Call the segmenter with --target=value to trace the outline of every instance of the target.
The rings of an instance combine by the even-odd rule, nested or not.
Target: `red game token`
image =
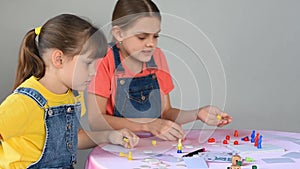
[[[215,143],[215,141],[216,143],[215,138],[209,138],[208,141],[208,143]]]
[[[223,140],[223,144],[228,144],[228,141],[227,140]]]
[[[234,141],[234,145],[238,145],[238,141]]]
[[[238,137],[238,131],[236,129],[234,132],[234,137]]]

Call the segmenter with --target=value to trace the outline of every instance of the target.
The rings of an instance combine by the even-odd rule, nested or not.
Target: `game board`
[[[240,155],[242,158],[242,168],[251,168],[251,166],[256,165],[263,168],[268,167],[273,164],[268,161],[282,159],[286,159],[295,161],[294,163],[283,161],[276,161],[276,168],[295,168],[300,161],[298,157],[300,145],[294,142],[300,140],[299,134],[288,133],[261,131],[256,131],[263,136],[261,148],[255,147],[251,140],[246,141],[242,139],[248,137],[250,138],[252,130],[241,130],[237,132],[234,130],[220,130],[210,131],[196,130],[194,131],[186,131],[189,133],[183,141],[182,139],[182,153],[177,153],[178,147],[178,141],[164,141],[152,136],[148,137],[142,137],[138,145],[132,149],[126,149],[121,146],[108,144],[102,145],[98,148],[93,150],[87,161],[87,165],[89,169],[102,168],[116,168],[119,166],[127,166],[124,168],[163,168],[167,169],[180,168],[184,169],[205,167],[205,160],[208,168],[221,169],[232,166],[230,159],[235,155]],[[206,151],[194,156],[186,159],[182,156],[204,147]],[[211,138],[216,139],[212,144],[207,141]],[[120,152],[127,153],[127,156],[120,156]],[[203,160],[202,166],[199,162],[193,163],[200,160]],[[285,139],[293,136],[295,139]],[[154,139],[157,144],[152,144]],[[228,141],[225,145],[224,140],[229,140]],[[128,157],[132,154],[132,160]],[[206,142],[202,141],[207,138]],[[237,140],[238,144],[234,145]],[[287,154],[286,157],[281,155]],[[228,135],[230,138],[226,139]],[[276,136],[277,133],[280,137]],[[293,150],[292,155],[290,152]]]

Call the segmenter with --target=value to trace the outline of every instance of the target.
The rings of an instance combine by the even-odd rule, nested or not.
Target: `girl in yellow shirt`
[[[106,142],[110,142],[114,144],[120,144],[126,147],[134,147],[138,142],[138,137],[133,133],[127,129],[89,132],[78,129],[80,115],[84,115],[85,109],[82,93],[77,91],[83,91],[91,79],[95,74],[95,63],[98,58],[104,56],[106,52],[106,40],[102,32],[85,20],[74,15],[68,14],[62,14],[49,20],[40,28],[30,30],[25,36],[21,46],[20,51],[18,66],[14,88],[14,93],[7,97],[0,107],[0,168],[73,168],[73,164],[76,163],[76,156],[77,148],[81,149],[94,147],[100,143]],[[123,141],[124,136],[130,139],[128,143]]]

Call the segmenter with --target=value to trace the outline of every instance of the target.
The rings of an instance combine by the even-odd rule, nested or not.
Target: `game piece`
[[[123,137],[123,141],[127,143],[129,142],[129,139],[127,137]]]
[[[123,140],[124,142],[129,143],[129,139],[127,137],[123,137]],[[128,144],[128,148],[130,148],[130,145]]]
[[[242,164],[241,157],[238,155],[233,155],[232,158],[232,164],[230,168],[231,169],[241,169]]]
[[[155,141],[157,140],[152,140],[152,145],[155,146],[157,142]]]
[[[232,165],[231,168],[232,169],[241,169],[241,166],[236,165]]]
[[[212,144],[216,142],[215,138],[209,138],[208,141],[208,143]]]
[[[257,166],[256,165],[252,165],[251,169],[252,168],[253,169],[257,169]]]
[[[253,130],[251,136],[251,143],[254,143],[255,141],[255,130]]]
[[[230,140],[230,136],[228,135],[226,135],[226,140]]]
[[[258,145],[259,133],[257,133],[255,139],[254,138],[255,142],[254,146],[257,147]]]
[[[223,140],[223,144],[228,144],[228,141],[227,140]]]
[[[132,152],[130,152],[132,151],[128,152],[128,154],[124,153],[125,152],[120,152],[119,155],[121,157],[126,157],[129,159],[127,160],[132,160]]]
[[[246,157],[245,160],[247,162],[254,162],[254,159],[249,157]]]
[[[132,153],[131,150],[128,154],[128,160],[132,160]]]
[[[236,129],[234,132],[234,137],[238,137],[238,131]]]
[[[119,155],[121,157],[126,157],[128,155],[126,153],[122,152],[120,152]]]
[[[178,142],[177,149],[177,153],[182,153],[182,146],[181,139],[179,139]]]
[[[260,149],[262,148],[262,135],[260,135],[258,141],[258,143],[257,148]]]
[[[235,140],[234,143],[234,145],[238,145],[239,144],[237,140]]]
[[[222,118],[222,117],[219,113],[217,116],[218,121],[219,120],[223,119]]]
[[[242,161],[238,161],[237,164],[238,166],[242,166]]]
[[[249,137],[247,136],[241,139],[243,141],[249,141]]]
[[[236,166],[238,161],[241,161],[241,157],[238,155],[233,155],[232,158],[232,165],[235,166]]]

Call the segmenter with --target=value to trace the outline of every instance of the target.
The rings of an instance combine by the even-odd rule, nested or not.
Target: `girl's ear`
[[[63,58],[64,60],[63,56],[63,52],[60,50],[57,49],[53,51],[51,57],[52,62],[55,67],[57,68],[61,68],[63,64]]]
[[[112,29],[112,34],[114,37],[118,42],[123,41],[124,37],[123,36],[123,30],[118,26],[113,26]]]

